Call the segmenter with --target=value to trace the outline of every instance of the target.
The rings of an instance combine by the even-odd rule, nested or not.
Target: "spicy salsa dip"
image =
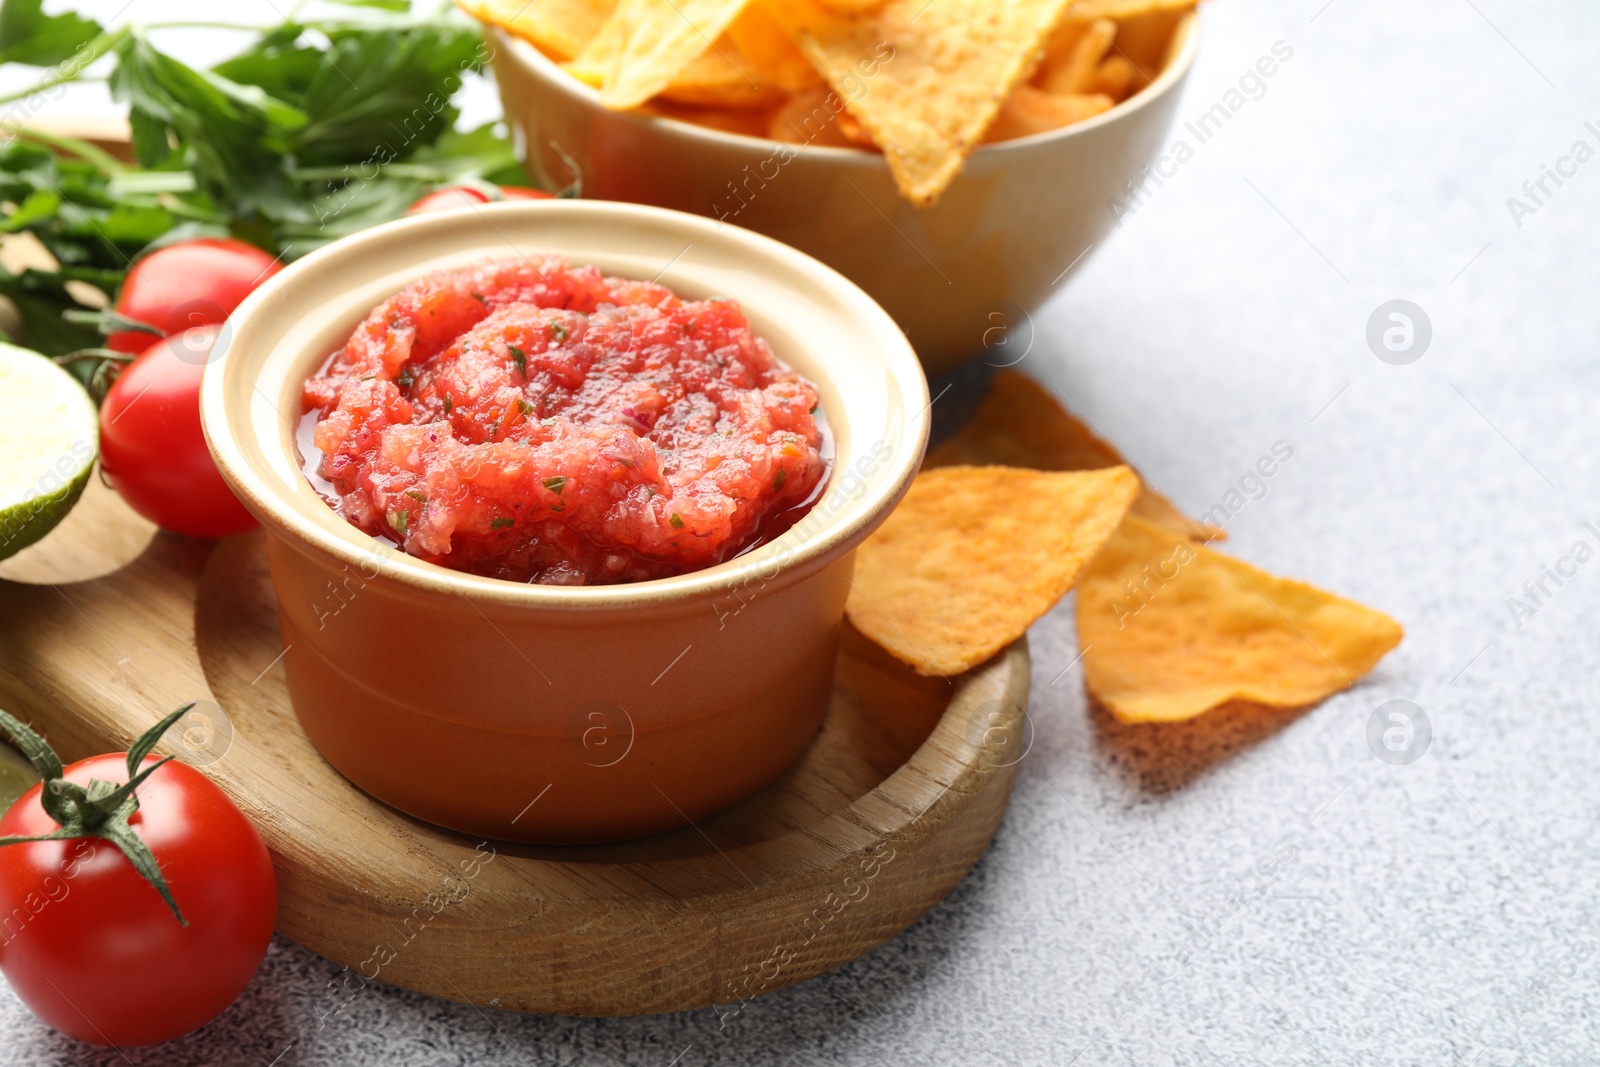
[[[680,574],[717,564],[772,536],[815,497],[827,470],[816,392],[753,333],[737,303],[727,299],[687,300],[660,284],[612,277],[552,255],[490,261],[425,276],[375,308],[302,391],[326,500],[355,527],[397,543],[413,556],[463,571],[522,582],[569,585],[632,582]]]

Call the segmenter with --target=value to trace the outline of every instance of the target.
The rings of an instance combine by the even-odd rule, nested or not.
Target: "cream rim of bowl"
[[[1035,147],[1043,143],[1090,132],[1148,106],[1182,79],[1194,62],[1199,47],[1199,9],[1187,13],[1176,25],[1163,68],[1149,84],[1103,113],[1082,121],[1020,138],[980,144],[966,161]],[[726,145],[782,145],[799,154],[876,166],[883,162],[882,154],[861,148],[793,143],[722,130],[684,119],[632,112],[616,112],[645,122],[658,124],[678,134]],[[599,90],[573,76],[531,42],[499,27],[491,27],[499,38],[508,44],[516,58],[542,77],[600,109]]]
[[[368,580],[381,574],[420,589],[530,606],[616,608],[722,591],[787,572],[793,578],[827,563],[830,550],[880,520],[916,474],[927,440],[930,408],[925,378],[909,342],[882,309],[844,276],[778,241],[686,213],[612,202],[537,201],[485,205],[472,212],[437,212],[400,220],[333,242],[288,266],[246,299],[225,327],[203,376],[201,407],[207,442],[231,485],[264,523],[345,563]],[[815,386],[833,437],[834,457],[824,490],[797,524],[769,542],[721,564],[669,578],[602,586],[539,586],[474,575],[421,560],[354,527],[324,501],[304,475],[295,431],[302,416],[301,385],[338,349],[372,308],[427,272],[519,255],[554,254],[617,276],[658,280],[686,298],[731,297],[781,359]],[[229,366],[244,358],[259,366],[243,411],[231,396]],[[329,296],[329,277],[347,279],[347,287]]]

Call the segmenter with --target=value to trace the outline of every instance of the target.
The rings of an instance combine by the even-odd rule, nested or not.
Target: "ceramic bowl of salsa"
[[[238,309],[203,378],[202,415],[211,451],[229,484],[262,523],[280,612],[286,680],[297,717],[324,757],[360,788],[417,818],[478,835],[535,842],[615,841],[681,827],[738,803],[777,777],[813,739],[830,703],[834,659],[856,546],[888,515],[918,469],[928,433],[928,389],[912,348],[887,314],[853,283],[802,253],[745,230],[658,208],[581,201],[508,204],[398,221],[337,242],[285,268]]]

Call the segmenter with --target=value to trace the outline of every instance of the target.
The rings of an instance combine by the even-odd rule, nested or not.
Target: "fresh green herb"
[[[494,517],[490,523],[491,529],[501,529],[511,527],[515,525],[515,519],[507,517]]]
[[[403,536],[406,532],[409,516],[407,511],[398,509],[387,512],[387,521],[391,528],[397,533]]]
[[[62,64],[86,51],[104,53],[107,39],[116,35],[104,34],[98,23],[71,12],[49,17],[42,13],[42,0],[10,0],[0,12],[0,63],[19,63],[41,67]]]
[[[569,338],[569,331],[563,324],[556,322],[551,325],[552,334],[558,343],[563,343]]]
[[[567,480],[566,476],[554,476],[543,480],[543,484],[545,488],[559,495],[562,493]]]
[[[408,390],[414,382],[416,372],[414,367],[406,364],[396,376],[395,381],[398,387],[403,390]]]
[[[670,520],[670,525],[674,528],[683,528],[685,524],[679,514],[675,512],[671,514]]]
[[[36,84],[0,96],[0,106],[30,99],[105,68],[112,97],[130,107],[132,166],[91,144],[9,123],[0,150],[0,234],[30,234],[48,251],[53,266],[15,271],[0,268],[0,293],[16,304],[26,344],[53,357],[99,346],[102,332],[93,321],[64,321],[63,311],[98,307],[98,299],[81,303],[66,283],[84,283],[111,298],[135,257],[163,244],[192,237],[233,235],[289,261],[347,234],[399,217],[427,190],[450,183],[528,184],[509,139],[492,125],[457,132],[454,98],[468,73],[480,70],[491,53],[475,24],[449,11],[412,15],[399,0],[344,0],[324,17],[291,17],[253,32],[240,52],[208,69],[193,67],[160,50],[140,23],[112,30],[81,14],[44,15],[41,0],[5,0],[0,6],[0,62],[51,68]],[[93,367],[73,366],[86,379]]]
[[[508,345],[508,350],[514,363],[525,380],[527,374],[526,359],[526,354],[522,349],[515,345]]]
[[[780,468],[776,473],[773,484],[774,490],[781,489],[787,477],[787,470]]]
[[[426,503],[428,498],[424,493],[412,490],[410,491],[406,491],[406,495],[420,502]]]
[[[524,398],[519,398],[515,401],[520,412],[525,416],[531,418],[536,414],[536,406],[531,402]]]
[[[443,413],[448,416],[453,411],[453,402],[449,394],[444,394],[443,399]]]
[[[478,302],[486,304],[486,299],[483,294],[475,292],[471,293],[472,298],[478,301]]]

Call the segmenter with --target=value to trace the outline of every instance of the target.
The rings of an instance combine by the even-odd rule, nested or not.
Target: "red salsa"
[[[493,261],[421,278],[373,310],[326,366],[306,382],[303,394],[329,502],[354,525],[423,559],[480,575],[545,584],[606,584],[659,578],[715,565],[761,540],[815,497],[826,471],[816,392],[755,335],[735,301],[685,299],[657,283],[603,276],[598,270],[547,256]]]

